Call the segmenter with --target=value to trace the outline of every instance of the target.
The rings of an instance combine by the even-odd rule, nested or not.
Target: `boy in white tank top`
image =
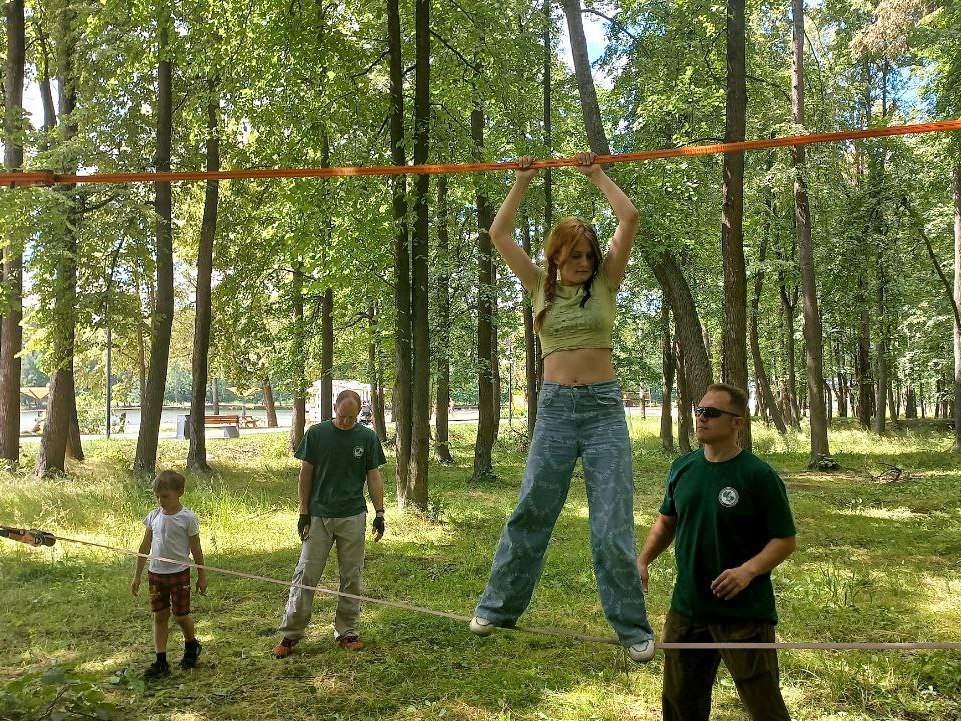
[[[190,556],[195,564],[204,565],[204,559],[199,537],[199,521],[196,514],[182,505],[180,500],[184,492],[185,479],[181,474],[168,470],[159,474],[154,481],[154,492],[160,507],[150,512],[143,521],[146,529],[138,552],[151,555],[148,576],[151,609],[153,613],[153,635],[156,659],[144,672],[144,679],[153,680],[170,673],[170,667],[166,657],[169,619],[171,615],[184,634],[185,650],[179,665],[183,669],[195,668],[202,648],[195,635],[194,623],[190,613]],[[141,556],[137,561],[135,575],[131,584],[132,595],[138,595],[142,575],[147,559]],[[204,594],[207,587],[206,570],[200,567],[197,574],[197,592]]]

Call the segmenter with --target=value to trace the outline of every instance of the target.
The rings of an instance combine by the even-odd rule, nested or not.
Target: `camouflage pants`
[[[486,588],[476,608],[475,615],[501,626],[511,625],[526,609],[544,565],[544,555],[556,521],[565,502],[577,457],[582,459],[587,492],[593,566],[604,613],[623,645],[630,645],[653,638],[636,563],[636,541],[634,524],[632,455],[619,382],[612,381],[573,388],[545,382],[539,399],[537,420],[517,506],[502,531]]]

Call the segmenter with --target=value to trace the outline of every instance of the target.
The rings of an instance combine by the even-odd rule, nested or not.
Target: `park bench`
[[[224,428],[224,437],[234,437],[239,436],[240,420],[240,415],[204,415],[204,427],[213,426],[219,426]]]

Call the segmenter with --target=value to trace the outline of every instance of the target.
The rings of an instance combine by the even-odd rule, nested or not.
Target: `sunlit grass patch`
[[[205,647],[201,668],[147,689],[107,679],[136,677],[151,658],[150,617],[145,598],[129,596],[133,560],[105,551],[63,544],[42,550],[2,541],[0,567],[0,646],[0,683],[59,661],[100,679],[108,697],[135,718],[246,721],[256,718],[315,719],[615,720],[659,718],[661,658],[645,668],[625,664],[618,648],[507,632],[477,640],[459,622],[367,603],[361,629],[369,648],[352,657],[334,646],[330,628],[335,600],[318,594],[308,638],[287,663],[270,658],[287,592],[283,586],[212,574],[209,594],[194,601],[199,636]],[[785,476],[799,528],[799,550],[774,575],[781,619],[777,637],[796,641],[961,640],[961,458],[943,452],[946,436],[912,429],[881,438],[838,422],[830,442],[844,468],[838,473],[807,472],[807,437],[796,433],[784,438],[756,423],[754,448]],[[430,505],[425,511],[395,510],[393,466],[383,469],[388,493],[387,537],[368,546],[367,595],[468,616],[484,585],[501,527],[516,502],[527,449],[514,435],[496,444],[494,481],[471,482],[474,427],[458,423],[450,428],[454,465],[430,467]],[[212,475],[189,474],[184,503],[199,513],[208,564],[288,581],[297,559],[296,461],[288,455],[286,432],[208,441]],[[961,716],[961,664],[957,654],[915,654],[782,652],[783,687],[793,716],[800,721],[868,719],[954,721]],[[48,528],[68,536],[135,550],[143,531],[142,518],[155,503],[149,484],[128,474],[133,441],[89,443],[87,463],[70,465],[66,478],[40,481],[29,472],[0,474],[0,522]],[[584,479],[576,478],[551,542],[543,576],[523,623],[609,636],[591,567]],[[658,418],[631,417],[639,541],[655,518],[672,456],[660,448]],[[650,616],[658,632],[668,607],[676,569],[668,553],[651,568]],[[723,671],[715,688],[715,721],[740,721],[745,715],[728,676]],[[186,443],[163,441],[159,465],[182,470]],[[909,472],[904,482],[878,484],[873,477],[891,463]],[[337,588],[337,568],[330,563],[320,585]],[[178,661],[181,640],[176,629],[171,634],[171,658]]]

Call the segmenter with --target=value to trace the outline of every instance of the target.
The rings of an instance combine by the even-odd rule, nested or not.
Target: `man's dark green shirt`
[[[746,450],[726,461],[714,463],[704,459],[703,448],[676,459],[669,473],[666,493],[660,508],[661,515],[677,517],[675,544],[677,577],[670,608],[678,614],[704,622],[719,622],[744,620],[778,622],[770,573],[760,575],[731,600],[722,600],[711,591],[711,584],[724,570],[737,567],[759,553],[771,539],[795,536],[796,531],[784,484],[772,467]]]
[[[311,516],[341,518],[357,515],[367,510],[364,489],[368,471],[378,467],[386,462],[382,447],[375,432],[361,424],[355,424],[350,430],[343,430],[336,427],[332,421],[324,421],[309,428],[295,454],[297,458],[313,465],[313,483],[309,508]]]

